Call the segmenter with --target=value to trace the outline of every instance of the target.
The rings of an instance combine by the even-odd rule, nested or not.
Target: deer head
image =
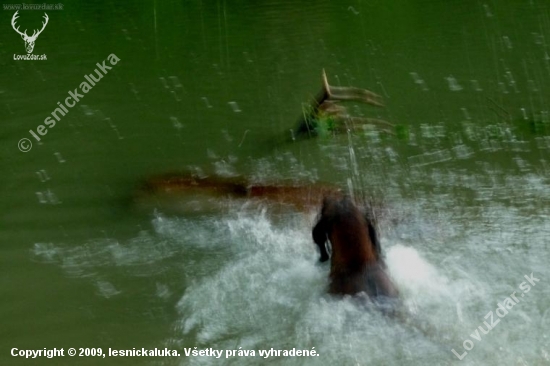
[[[32,53],[37,38],[47,25],[49,18],[45,12],[44,18],[45,20],[42,24],[42,29],[38,30],[34,30],[34,31],[31,37],[26,34],[26,30],[23,32],[19,31],[19,27],[16,28],[16,20],[18,17],[18,11],[16,11],[12,18],[11,24],[14,30],[19,34],[20,34],[25,43],[25,46],[27,53]]]

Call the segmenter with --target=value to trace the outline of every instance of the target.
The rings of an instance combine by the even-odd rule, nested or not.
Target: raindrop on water
[[[449,88],[451,91],[459,91],[463,89],[462,86],[461,87],[455,77],[451,75],[447,77],[446,78]]]
[[[42,169],[42,170],[36,172],[41,182],[45,182],[49,180],[51,180],[50,179],[45,170]]]
[[[63,163],[67,162],[65,160],[59,152],[55,152],[54,154],[56,157],[59,163]]]
[[[207,108],[212,108],[212,104],[211,106],[207,97],[201,97],[201,98],[204,102]]]
[[[241,111],[237,103],[238,102],[232,101],[227,103],[231,106],[231,107],[234,112],[236,113],[240,113]]]

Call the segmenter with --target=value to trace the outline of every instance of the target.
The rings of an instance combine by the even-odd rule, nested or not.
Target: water
[[[185,3],[149,1],[131,5],[108,2],[66,4],[63,11],[49,12],[49,24],[36,41],[35,54],[47,54],[48,61],[13,61],[13,53],[24,54],[22,39],[7,27],[0,55],[5,72],[0,73],[0,116],[3,120],[0,239],[2,318],[0,364],[117,365],[260,364],[452,364],[471,342],[462,363],[474,365],[541,365],[550,363],[548,270],[550,222],[550,190],[548,154],[550,147],[548,40],[550,27],[548,3],[533,0],[500,2],[420,1],[397,5],[373,2],[297,4],[278,1],[244,4],[221,1]],[[386,317],[349,299],[337,300],[325,295],[328,267],[318,263],[310,232],[316,214],[277,209],[268,203],[227,202],[203,215],[183,209],[177,200],[143,204],[135,194],[144,177],[183,170],[204,174],[241,175],[257,182],[321,182],[362,191],[379,202],[379,229],[388,264],[413,323]],[[304,103],[319,90],[324,67],[332,84],[366,87],[385,97],[386,109],[350,105],[353,115],[381,119],[407,127],[408,138],[387,137],[374,127],[359,133],[293,143],[281,143],[295,125]],[[168,348],[178,350],[180,358],[85,357],[27,360],[9,357],[13,347],[28,349],[81,347],[111,349]],[[104,60],[113,52],[120,60],[38,143],[27,131],[35,128]],[[514,290],[521,301],[487,334],[475,331]],[[185,348],[256,351],[256,357],[184,357]],[[314,349],[318,357],[259,357],[258,349]],[[42,12],[22,11],[18,22],[29,28],[41,22]],[[519,286],[530,273],[541,280],[525,294]],[[33,142],[32,150],[23,154],[16,146],[21,137]],[[3,10],[6,26],[14,11]]]

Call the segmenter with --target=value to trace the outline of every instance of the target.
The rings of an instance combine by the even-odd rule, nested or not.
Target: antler
[[[19,25],[16,29],[16,20],[18,17],[18,9],[14,14],[12,18],[11,24],[14,30],[23,37],[28,37],[26,33],[26,29],[24,33],[20,31],[19,30]]]
[[[307,108],[301,117],[296,131],[298,135],[307,136],[312,136],[312,131],[315,132],[322,127],[332,132],[342,132],[357,129],[362,125],[367,124],[372,124],[381,126],[384,131],[389,132],[389,127],[394,127],[391,123],[378,119],[349,116],[345,107],[338,102],[352,101],[369,104],[379,107],[384,107],[383,98],[371,91],[354,87],[331,86],[328,82],[324,68],[322,74],[322,81],[323,85],[321,90]],[[319,126],[323,120],[326,126]]]
[[[34,30],[33,35],[29,38],[37,38],[39,34],[43,31],[47,24],[49,19],[48,15],[46,13],[44,14],[45,22],[42,23],[43,25],[41,30],[40,31]]]
[[[48,23],[49,19],[48,15],[45,12],[44,16],[45,20],[42,24],[42,29],[38,30],[34,30],[32,36],[28,36],[26,32],[26,28],[24,32],[19,31],[19,26],[16,27],[16,20],[19,16],[18,15],[18,11],[16,11],[13,16],[12,19],[11,23],[14,30],[23,37],[30,40],[35,39],[36,39],[41,32],[42,32]]]

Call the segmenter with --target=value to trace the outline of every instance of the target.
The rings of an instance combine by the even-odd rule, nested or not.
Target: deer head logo
[[[46,13],[44,15],[45,20],[42,24],[42,29],[38,30],[34,30],[34,31],[31,37],[26,34],[26,30],[23,32],[19,31],[19,25],[16,29],[16,20],[18,17],[18,11],[16,11],[12,18],[11,24],[14,30],[19,34],[20,34],[25,43],[25,47],[28,54],[32,53],[37,38],[45,28],[47,24],[49,19]]]

